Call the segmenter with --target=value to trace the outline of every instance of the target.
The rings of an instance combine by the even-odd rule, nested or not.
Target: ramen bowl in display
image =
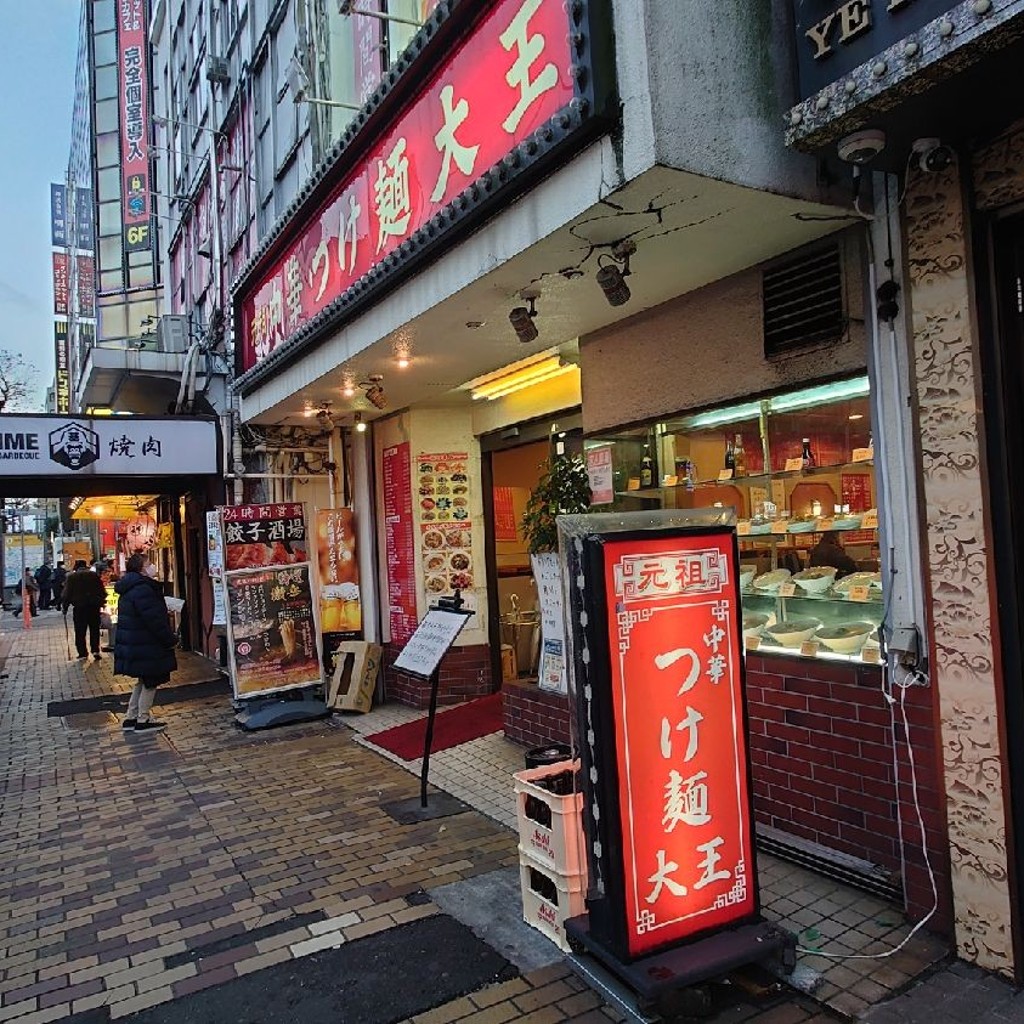
[[[880,582],[881,578],[880,573],[868,572],[856,572],[844,577],[834,585],[835,592],[843,596],[848,596],[852,588],[859,587],[871,587],[876,581]]]
[[[767,613],[747,613],[743,615],[743,637],[762,637],[765,627],[773,623],[775,618],[773,614]]]
[[[816,634],[816,639],[836,654],[853,654],[859,652],[876,628],[873,624],[865,621],[856,621],[830,626],[821,627]]]
[[[740,570],[739,579],[740,590],[745,590],[749,588],[756,574],[756,569],[750,568],[745,568]]]
[[[835,531],[840,531],[855,530],[860,528],[862,520],[861,515],[844,515],[833,517],[831,529]]]
[[[754,589],[768,593],[773,593],[777,591],[782,584],[790,579],[792,574],[789,569],[776,569],[755,577],[752,583]]]
[[[807,569],[793,575],[792,581],[808,594],[821,594],[825,592],[833,585],[837,571],[836,567],[828,566],[821,566]]]
[[[764,632],[771,641],[785,647],[795,648],[812,637],[821,625],[820,620],[812,618],[795,618],[782,620],[770,626],[766,626]]]

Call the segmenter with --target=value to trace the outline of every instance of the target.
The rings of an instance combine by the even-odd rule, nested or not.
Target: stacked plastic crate
[[[585,912],[586,862],[582,821],[583,793],[576,791],[576,776],[581,763],[577,760],[528,769],[514,775],[517,808],[522,900],[525,921],[539,930],[564,950],[569,950],[564,931],[564,921]]]

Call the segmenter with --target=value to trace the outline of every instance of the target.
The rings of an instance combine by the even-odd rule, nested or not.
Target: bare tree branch
[[[0,349],[0,414],[21,411],[33,411],[28,409],[35,390],[38,376],[37,367],[25,360],[23,356],[5,349]]]

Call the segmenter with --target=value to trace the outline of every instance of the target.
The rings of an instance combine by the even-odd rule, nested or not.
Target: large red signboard
[[[126,251],[146,250],[151,247],[150,222],[148,116],[148,46],[144,0],[116,0],[119,74],[119,93],[121,138],[122,212],[124,228],[124,246]]]
[[[347,176],[337,184],[274,263],[246,289],[241,301],[241,370],[249,370],[289,339],[296,331],[395,250],[471,184],[567,105],[575,97],[570,27],[564,0],[498,0],[472,33],[442,65],[388,131],[382,135]]]
[[[382,468],[384,499],[385,535],[390,635],[392,644],[405,643],[417,628],[416,556],[413,517],[410,448],[408,441],[396,446],[385,448],[382,457]]]
[[[751,916],[756,910],[755,869],[742,684],[739,607],[731,531],[646,540],[607,540],[604,549],[616,751],[618,759],[626,938],[630,955],[636,957]]]
[[[309,562],[309,549],[303,505],[299,503],[271,504],[230,506],[223,508],[224,550],[225,568],[229,571]]]
[[[54,314],[66,316],[68,314],[69,294],[69,262],[67,253],[53,252],[52,257],[54,304]]]

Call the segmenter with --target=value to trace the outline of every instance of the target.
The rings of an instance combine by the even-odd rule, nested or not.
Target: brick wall
[[[570,743],[569,697],[540,689],[536,684],[510,680],[502,685],[503,723],[506,738],[529,747],[541,746],[553,741]]]
[[[899,824],[902,820],[906,870],[903,881],[910,913],[919,918],[933,905],[924,861],[899,706],[895,706],[899,742],[900,804],[896,809],[890,709],[881,692],[881,671],[878,667],[749,653],[746,660],[747,693],[756,820],[825,846],[878,864],[900,876]],[[907,692],[906,703],[929,854],[939,887],[940,908],[929,926],[943,932],[951,930],[948,859],[943,796],[938,775],[931,689],[916,687]]]
[[[442,661],[438,700],[438,705],[452,705],[493,693],[495,688],[492,677],[490,647],[486,645],[473,645],[452,648]],[[425,708],[429,705],[430,683],[394,669],[393,664],[404,645],[386,644],[383,652],[384,680],[386,699],[417,708]]]

